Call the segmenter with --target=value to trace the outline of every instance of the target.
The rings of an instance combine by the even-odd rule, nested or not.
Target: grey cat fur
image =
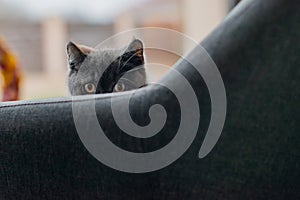
[[[103,73],[117,58],[121,56],[125,53],[131,51],[135,51],[141,54],[143,60],[143,64],[139,66],[136,66],[131,70],[128,71],[118,80],[123,81],[122,84],[124,83],[126,90],[134,89],[139,88],[147,84],[147,76],[145,67],[144,62],[144,58],[143,43],[137,39],[133,39],[128,46],[118,49],[95,49],[83,45],[79,45],[69,42],[66,47],[66,51],[68,58],[68,64],[69,68],[68,75],[68,80],[67,78],[69,93],[72,95],[81,95],[88,94],[83,90],[84,84],[91,83],[97,86],[101,77]],[[131,83],[129,88],[128,83]],[[102,93],[101,91],[96,93]]]

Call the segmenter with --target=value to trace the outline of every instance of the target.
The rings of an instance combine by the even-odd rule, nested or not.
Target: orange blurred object
[[[5,43],[3,39],[0,38],[0,72],[2,79],[2,91],[3,89],[2,101],[11,101],[18,100],[19,98],[19,88],[21,76],[21,74],[18,67],[17,61],[14,55],[10,52]]]

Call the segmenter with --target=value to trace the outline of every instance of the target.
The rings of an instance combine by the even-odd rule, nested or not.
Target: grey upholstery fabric
[[[71,98],[6,103],[0,105],[0,199],[300,199],[300,157],[299,120],[300,113],[299,66],[300,6],[298,0],[248,0],[240,3],[216,30],[205,39],[202,43],[217,64],[222,75],[226,87],[228,106],[227,118],[221,138],[211,153],[203,159],[197,159],[197,155],[210,119],[210,100],[205,84],[200,76],[182,59],[176,68],[190,81],[199,99],[201,112],[200,128],[194,142],[185,154],[171,165],[158,171],[144,174],[134,174],[119,172],[103,165],[90,155],[82,144],[76,132],[73,119]],[[140,140],[127,136],[120,131],[113,120],[110,109],[110,98],[124,98],[120,95],[98,95],[96,102],[97,115],[108,137],[122,148],[139,152],[149,151],[162,146],[172,139],[174,131],[178,128],[179,116],[178,103],[172,94],[160,86],[154,85],[138,90],[132,98],[131,112],[134,120],[139,124],[149,123],[148,107],[156,102],[166,107],[168,114],[167,124],[156,137],[145,140]],[[83,104],[89,104],[93,97],[87,97]],[[172,77],[167,77],[173,82]]]

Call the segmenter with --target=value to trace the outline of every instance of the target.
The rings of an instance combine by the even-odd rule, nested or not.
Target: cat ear
[[[129,45],[126,50],[125,53],[128,53],[133,55],[133,54],[139,58],[140,58],[143,63],[144,63],[144,57],[143,52],[144,54],[143,42],[141,40],[137,39],[134,38]]]
[[[70,41],[67,45],[66,47],[66,51],[68,58],[68,63],[71,70],[76,70],[78,71],[81,64],[84,60],[86,56],[86,54],[81,50],[79,46]]]

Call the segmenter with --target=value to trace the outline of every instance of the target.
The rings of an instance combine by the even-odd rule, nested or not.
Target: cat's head
[[[86,46],[80,45],[70,42],[67,44],[66,49],[68,60],[69,73],[68,74],[68,87],[71,95],[81,95],[88,94],[117,92],[140,88],[146,84],[146,73],[144,65],[144,54],[143,43],[137,39],[133,39],[128,46],[118,49],[94,49]]]

